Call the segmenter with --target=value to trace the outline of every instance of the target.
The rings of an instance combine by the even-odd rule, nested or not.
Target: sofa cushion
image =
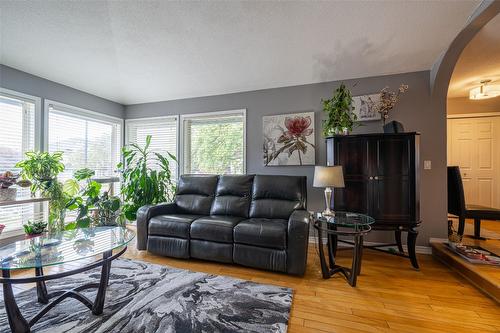
[[[306,177],[298,176],[282,176],[256,175],[254,178],[252,194],[252,199],[249,217],[255,218],[288,219],[294,210],[299,209],[306,209]]]
[[[177,207],[177,212],[185,214],[210,215],[210,211],[214,197],[218,178],[218,176],[194,175],[184,175],[179,178],[177,186],[177,190],[175,198],[175,202]]]
[[[239,216],[248,218],[253,181],[254,175],[224,175],[219,177],[219,179],[216,190],[215,197],[211,210],[211,215],[222,215]]]
[[[196,239],[219,242],[228,243],[233,243],[233,229],[236,224],[245,218],[240,217],[228,216],[208,216],[206,217],[202,217],[194,221],[191,225],[191,230],[190,232],[191,238]]]
[[[191,223],[196,219],[202,216],[201,215],[183,214],[169,214],[167,215],[162,215],[154,217],[150,219],[148,228],[149,232],[149,235],[163,236],[167,236],[183,238],[189,238],[189,234]]]
[[[286,249],[287,224],[288,224],[287,220],[280,219],[251,218],[238,223],[234,228],[234,242],[237,243],[258,246],[269,248],[282,249]]]

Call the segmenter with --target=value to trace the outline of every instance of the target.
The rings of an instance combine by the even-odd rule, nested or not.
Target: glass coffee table
[[[97,315],[102,314],[103,310],[106,290],[109,280],[111,261],[122,255],[127,250],[127,245],[135,236],[134,232],[122,227],[98,227],[78,229],[54,234],[40,236],[6,245],[0,248],[0,267],[2,274],[0,281],[3,285],[3,294],[6,312],[12,332],[30,332],[30,328],[52,308],[68,297],[76,299],[81,302]],[[24,319],[16,303],[12,288],[12,284],[25,284],[28,283],[36,283],[38,303],[46,304],[32,319]],[[46,286],[45,281],[58,279],[86,271],[97,267],[101,267],[100,283],[89,283],[70,290],[49,293]],[[44,275],[43,268],[81,260],[88,258],[95,258],[95,260],[85,265],[62,272],[48,275]],[[35,277],[29,277],[11,278],[11,271],[35,268]],[[93,302],[80,291],[97,287],[97,294]]]
[[[372,217],[362,214],[347,212],[334,212],[334,215],[325,215],[318,213],[313,213],[313,227],[317,230],[319,254],[323,278],[327,279],[337,273],[343,274],[351,286],[356,286],[357,278],[361,270],[361,265],[363,245],[363,237],[371,230],[371,226],[375,221]],[[351,268],[344,267],[336,264],[335,259],[338,241],[338,236],[349,236],[354,239],[353,258]],[[326,260],[323,245],[323,235],[327,236],[328,264]]]

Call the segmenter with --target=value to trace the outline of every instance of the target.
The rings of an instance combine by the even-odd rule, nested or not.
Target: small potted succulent
[[[18,180],[19,176],[14,174],[10,171],[5,172],[0,174],[0,201],[12,201],[16,199],[17,192],[17,188],[10,186],[17,185],[23,187],[28,187],[32,184],[28,181],[22,180]]]
[[[26,236],[27,239],[35,237],[41,234],[46,230],[47,224],[48,223],[43,220],[28,220],[28,223],[27,223],[23,225]]]

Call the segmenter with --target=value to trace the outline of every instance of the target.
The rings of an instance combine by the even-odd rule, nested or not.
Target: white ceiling
[[[488,79],[492,80],[492,83],[500,84],[500,15],[498,15],[485,25],[471,41],[462,52],[453,72],[448,91],[448,98],[469,96],[469,90],[480,85],[480,81]]]
[[[394,1],[258,2],[73,1],[35,2],[1,1],[1,63],[105,98],[127,104],[184,98],[345,79],[423,70],[428,70],[460,30],[479,1]]]

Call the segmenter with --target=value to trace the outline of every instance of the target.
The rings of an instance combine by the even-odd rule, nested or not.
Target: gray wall
[[[118,103],[101,98],[84,92],[28,73],[0,64],[0,87],[42,98],[51,100],[105,114],[124,119],[124,106]],[[43,107],[43,99],[42,101],[42,109]]]
[[[304,175],[308,177],[308,197],[309,209],[323,209],[323,191],[312,187],[314,166],[295,167],[291,166],[277,167],[264,167],[262,159],[262,116],[297,112],[314,111],[316,122],[316,164],[325,165],[326,161],[324,140],[321,136],[321,120],[323,116],[321,109],[321,99],[329,97],[340,82],[323,83],[239,93],[125,106],[125,115],[126,119],[144,117],[183,114],[247,108],[247,173],[270,174]],[[408,84],[410,88],[392,114],[391,119],[401,121],[407,131],[417,131],[421,133],[421,160],[432,160],[433,170],[421,170],[421,214],[423,222],[420,232],[419,245],[427,245],[429,237],[446,237],[446,193],[434,189],[445,187],[446,180],[439,176],[443,174],[446,166],[446,122],[444,114],[431,112],[430,103],[429,71],[418,72],[359,79],[345,81],[355,95],[374,93],[387,86],[394,90],[402,83]],[[354,132],[382,132],[381,122],[370,122],[359,128]],[[376,236],[377,241],[385,236]]]

